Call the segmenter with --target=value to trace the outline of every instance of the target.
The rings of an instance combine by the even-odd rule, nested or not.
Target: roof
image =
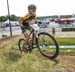
[[[62,19],[58,19],[55,21],[75,21],[75,18],[63,18]]]

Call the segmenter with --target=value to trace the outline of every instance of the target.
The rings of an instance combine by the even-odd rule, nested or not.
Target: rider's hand
[[[36,22],[35,20],[35,24],[38,24],[37,20]]]

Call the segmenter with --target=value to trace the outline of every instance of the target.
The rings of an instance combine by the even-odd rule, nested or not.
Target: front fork
[[[32,49],[37,48],[38,36],[38,34],[37,33],[33,33],[32,40]]]

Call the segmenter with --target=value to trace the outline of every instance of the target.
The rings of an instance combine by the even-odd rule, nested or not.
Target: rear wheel
[[[24,52],[28,52],[29,50],[29,45],[27,45],[25,39],[20,39],[18,43],[19,49],[21,53]]]
[[[56,41],[50,34],[43,32],[42,32],[38,34],[38,43],[37,41],[38,46],[37,44],[39,50],[42,55],[48,58],[53,59],[57,57],[59,53],[59,47]]]

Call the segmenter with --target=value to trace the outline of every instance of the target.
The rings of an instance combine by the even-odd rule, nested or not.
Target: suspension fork
[[[38,48],[38,33],[36,31],[35,38],[36,48]]]
[[[30,49],[30,54],[33,48],[33,33],[34,33],[33,29],[29,35],[29,37],[32,33],[32,37],[31,42],[29,45]]]
[[[35,34],[33,30],[32,37],[32,50],[34,47],[33,48],[34,43],[34,40]]]
[[[37,46],[38,41],[38,37],[36,35],[35,31],[33,31],[32,36],[32,48],[36,48]],[[35,47],[34,45],[35,43]]]

